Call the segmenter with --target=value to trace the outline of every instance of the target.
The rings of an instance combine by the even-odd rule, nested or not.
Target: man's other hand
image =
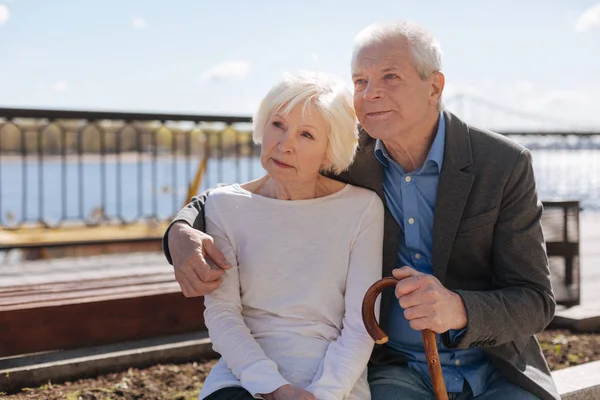
[[[180,286],[183,293],[186,297],[192,297],[203,296],[212,292],[219,287],[224,270],[230,269],[231,267],[225,257],[215,245],[212,237],[191,227],[186,223],[182,221],[174,223],[168,232],[168,244],[174,268],[175,277]],[[211,260],[215,267],[211,267],[210,262]]]

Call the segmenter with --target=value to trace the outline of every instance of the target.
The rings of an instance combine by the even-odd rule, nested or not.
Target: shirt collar
[[[446,134],[444,113],[440,112],[437,131],[433,142],[425,162],[426,165],[430,161],[434,163],[438,167],[438,171],[441,172],[443,161],[445,142]],[[386,167],[389,165],[389,161],[392,160],[384,144],[381,140],[377,139],[376,141],[374,153],[379,162]]]

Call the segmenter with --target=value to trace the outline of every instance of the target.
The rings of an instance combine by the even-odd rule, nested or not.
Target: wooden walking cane
[[[368,332],[377,344],[385,344],[388,340],[388,336],[379,326],[375,317],[374,307],[376,299],[383,290],[388,287],[395,287],[399,280],[392,277],[386,277],[374,283],[369,289],[365,295],[362,306],[362,315],[365,326]],[[436,341],[436,337],[433,331],[427,329],[422,331],[422,336],[424,344],[426,359],[431,379],[436,400],[448,400],[448,397],[443,377]]]

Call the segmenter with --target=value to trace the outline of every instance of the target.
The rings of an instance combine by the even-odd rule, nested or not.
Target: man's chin
[[[379,139],[384,140],[388,135],[389,137],[389,131],[384,131],[380,129],[368,129],[364,127],[363,126],[363,130],[371,137],[375,139]]]

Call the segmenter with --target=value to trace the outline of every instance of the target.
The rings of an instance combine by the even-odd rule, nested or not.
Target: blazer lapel
[[[443,283],[445,279],[449,257],[466,202],[470,193],[474,178],[473,174],[464,170],[473,163],[469,133],[468,127],[460,120],[449,112],[443,112],[446,119],[446,137],[442,170],[440,176],[434,214],[432,262],[434,275]]]

